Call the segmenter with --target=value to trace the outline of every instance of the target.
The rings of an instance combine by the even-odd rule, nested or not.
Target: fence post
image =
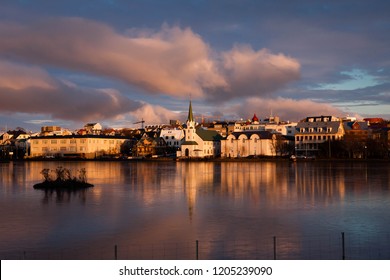
[[[341,233],[342,239],[342,260],[345,260],[345,236],[344,232]]]
[[[117,245],[115,245],[114,248],[115,260],[117,260]]]
[[[200,241],[196,240],[196,260],[199,260],[199,242]]]
[[[274,253],[274,260],[276,260],[276,236],[273,236],[273,247],[274,251],[273,249]]]

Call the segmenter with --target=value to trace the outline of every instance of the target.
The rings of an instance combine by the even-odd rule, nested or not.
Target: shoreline
[[[301,159],[293,161],[288,157],[270,157],[242,158],[171,158],[162,157],[158,158],[148,158],[126,159],[107,158],[103,159],[93,159],[71,158],[61,158],[47,159],[37,158],[19,159],[7,161],[7,163],[14,162],[28,162],[32,161],[53,162],[65,162],[69,161],[86,162],[153,162],[169,162],[167,161],[176,162],[293,162],[337,162],[390,162],[390,158],[386,159],[378,159],[374,158],[364,159],[354,159],[332,158]]]

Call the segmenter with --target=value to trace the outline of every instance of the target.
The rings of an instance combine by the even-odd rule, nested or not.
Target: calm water
[[[221,163],[205,162],[20,162],[0,165],[0,259],[111,259],[115,258],[134,259],[195,259],[197,254],[200,259],[324,259],[340,259],[344,253],[347,259],[390,259],[390,163],[356,162],[341,163],[319,162],[225,162]],[[60,165],[71,169],[75,175],[81,167],[87,170],[88,181],[96,186],[86,191],[71,193],[51,193],[33,189],[34,184],[43,180],[40,171],[44,168],[54,169]],[[343,249],[342,231],[345,235]]]

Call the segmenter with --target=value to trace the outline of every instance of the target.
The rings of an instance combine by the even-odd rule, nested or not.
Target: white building
[[[184,141],[185,137],[184,132],[183,130],[175,127],[176,128],[163,128],[160,132],[160,137],[164,140],[168,147],[179,148]]]
[[[185,135],[185,140],[181,146],[181,150],[177,152],[177,158],[201,158],[216,157],[220,156],[221,148],[221,142],[222,136],[215,131],[205,129],[201,127],[197,127],[193,115],[191,101],[189,107],[188,118],[186,124],[186,128],[184,129]]]
[[[86,132],[86,134],[95,135],[100,135],[102,131],[102,127],[100,123],[86,123],[88,124],[84,125],[84,128]]]
[[[242,132],[234,132],[230,134],[227,138],[221,141],[221,157],[226,158],[234,158],[254,156],[270,156],[283,155],[287,152],[283,149],[283,145],[288,145],[289,141],[283,136],[279,134],[272,133],[268,131],[246,131]]]
[[[245,121],[240,121],[235,123],[234,132],[257,131],[268,131],[274,133],[278,133],[282,135],[290,136],[294,136],[296,123],[292,122],[288,122],[280,121],[279,117],[275,116],[272,116],[267,119],[260,121],[255,113],[251,120]]]

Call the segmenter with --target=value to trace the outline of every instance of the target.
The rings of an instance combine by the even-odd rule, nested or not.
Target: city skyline
[[[131,127],[141,119],[150,124],[167,123],[171,119],[186,120],[188,101],[192,100],[195,115],[218,119],[229,119],[251,118],[255,112],[260,119],[273,114],[284,120],[297,121],[307,116],[320,114],[345,116],[390,118],[389,50],[390,4],[386,1],[338,1],[334,3],[303,1],[197,1],[57,1],[49,4],[45,1],[3,1],[0,5],[0,86],[0,130],[17,126],[32,130],[47,125],[75,128],[89,122],[98,122],[111,127]]]

